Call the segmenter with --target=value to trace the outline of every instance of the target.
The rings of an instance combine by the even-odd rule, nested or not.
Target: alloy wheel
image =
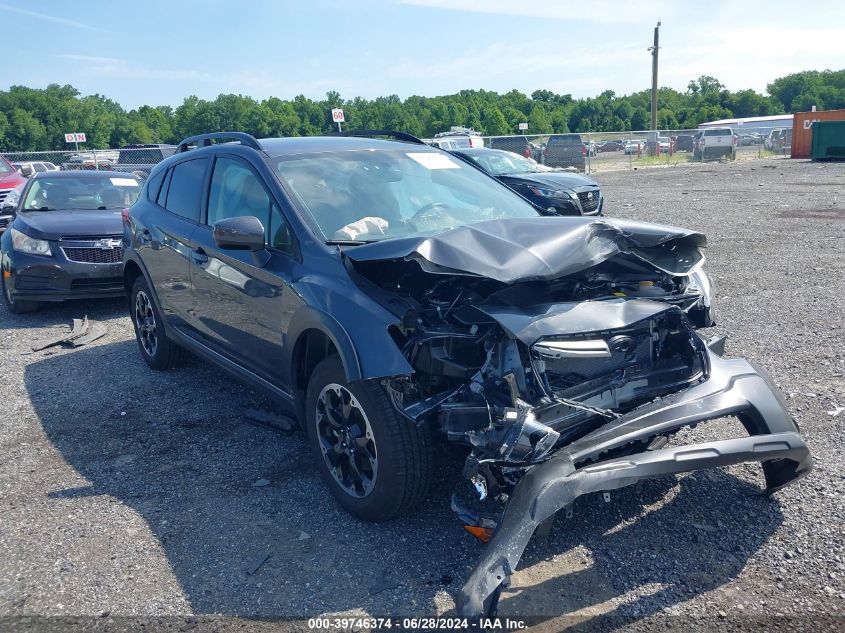
[[[351,496],[361,498],[368,496],[374,488],[378,472],[377,452],[373,433],[366,414],[361,405],[352,393],[345,387],[334,382],[323,388],[317,400],[315,421],[318,439],[322,455],[332,476],[345,492]]]
[[[156,322],[151,302],[147,294],[143,291],[139,291],[136,296],[134,316],[139,339],[142,348],[148,356],[153,357],[157,351],[158,341]]]

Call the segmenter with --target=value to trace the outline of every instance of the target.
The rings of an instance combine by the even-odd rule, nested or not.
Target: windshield
[[[34,180],[21,209],[44,211],[62,209],[106,210],[127,207],[134,203],[140,190],[140,181],[135,177],[130,175],[118,177],[110,176],[97,176],[89,174],[81,174],[77,177],[47,177]]]
[[[538,171],[539,164],[532,159],[522,157],[512,152],[490,150],[492,151],[473,154],[468,156],[490,174],[497,176],[512,174],[534,172]]]
[[[0,157],[0,174],[6,174],[10,173],[15,170],[4,160]]]
[[[326,240],[358,243],[423,234],[431,234],[486,220],[535,217],[539,215],[530,204],[480,171],[442,152],[416,150],[410,147],[396,150],[356,150],[333,153],[304,154],[275,158],[274,167],[305,215],[311,218]]]

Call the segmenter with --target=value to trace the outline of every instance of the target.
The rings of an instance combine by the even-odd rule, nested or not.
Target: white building
[[[719,127],[730,127],[737,133],[749,133],[753,132],[766,133],[774,129],[779,129],[786,128],[791,129],[793,124],[793,114],[784,114],[782,115],[765,116],[757,117],[735,118],[702,123],[698,125],[699,129]]]

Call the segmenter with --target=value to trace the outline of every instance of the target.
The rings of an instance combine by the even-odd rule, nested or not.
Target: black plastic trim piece
[[[249,147],[258,151],[264,151],[257,139],[251,135],[243,132],[217,132],[192,136],[184,139],[179,144],[175,153],[182,153],[190,150],[189,145],[195,144],[199,147],[203,147],[211,145],[211,140],[237,140],[242,145]]]
[[[327,136],[352,137],[366,137],[385,136],[394,138],[397,140],[416,144],[427,145],[424,141],[410,134],[402,132],[390,130],[368,130],[351,130],[342,132],[327,134]]]

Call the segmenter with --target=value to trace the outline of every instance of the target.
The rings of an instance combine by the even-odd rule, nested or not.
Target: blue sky
[[[130,108],[145,104],[179,105],[190,93],[209,99],[220,93],[238,93],[257,97],[319,97],[335,89],[345,98],[449,94],[468,87],[505,92],[514,88],[528,93],[543,88],[580,97],[593,96],[608,88],[619,94],[650,88],[650,46],[654,23],[661,18],[660,85],[684,90],[689,80],[703,74],[715,76],[731,89],[752,88],[762,92],[771,79],[803,69],[845,69],[845,1],[814,0],[805,11],[796,2],[618,0],[313,0],[293,2],[210,0],[148,0],[138,3],[108,1],[0,0],[0,15],[7,58],[0,72],[0,90],[15,84],[43,87],[50,83],[72,84],[84,94],[99,92]]]

